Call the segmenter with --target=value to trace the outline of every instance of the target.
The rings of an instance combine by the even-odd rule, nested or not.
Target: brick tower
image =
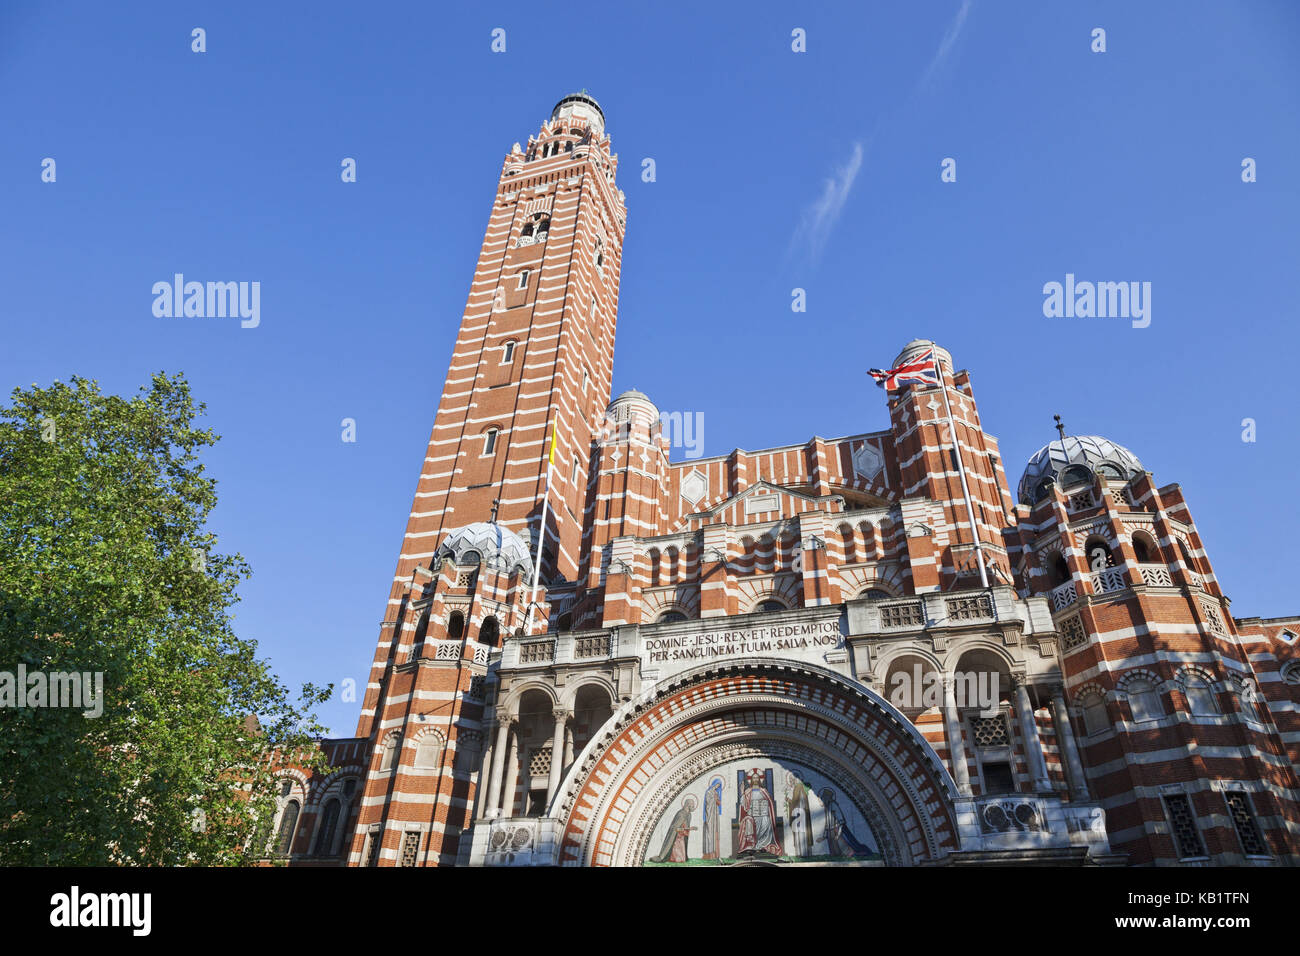
[[[621,257],[626,211],[601,107],[585,91],[564,97],[525,148],[516,143],[504,160],[485,235],[410,513],[356,733],[369,741],[372,755],[348,861],[354,864],[454,862],[459,834],[476,800],[485,729],[481,725],[487,660],[504,635],[523,633],[531,594],[533,559],[546,491],[547,435],[555,434],[554,465],[539,580],[556,583],[577,578],[592,437],[610,397]],[[550,607],[540,604],[532,628],[546,630]]]

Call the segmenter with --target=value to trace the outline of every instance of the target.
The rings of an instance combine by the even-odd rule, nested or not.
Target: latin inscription
[[[837,647],[841,642],[840,628],[837,621],[826,621],[797,624],[764,626],[750,628],[649,638],[644,642],[650,663],[707,659],[724,656],[739,656],[823,647]]]

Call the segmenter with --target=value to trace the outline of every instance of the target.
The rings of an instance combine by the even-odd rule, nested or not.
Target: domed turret
[[[587,122],[596,136],[603,135],[605,120],[603,111],[596,100],[583,90],[566,96],[559,101],[553,109],[551,116],[552,121],[574,115]]]
[[[1092,481],[1096,474],[1113,480],[1128,481],[1145,471],[1137,456],[1125,447],[1100,436],[1066,436],[1048,443],[1031,457],[1018,485],[1018,497],[1021,503],[1031,505],[1042,499],[1053,481],[1064,487]]]
[[[952,357],[948,351],[929,340],[915,339],[906,345],[893,362],[893,367],[897,367],[916,358],[928,349],[933,348],[936,356],[942,367],[950,373],[953,371]]]
[[[438,547],[436,555],[439,559],[449,557],[459,564],[474,564],[485,561],[490,566],[508,573],[517,568],[529,579],[532,574],[533,564],[528,545],[518,534],[494,522],[476,522],[450,533]]]
[[[609,405],[607,411],[607,420],[613,422],[635,422],[648,426],[658,422],[661,413],[648,396],[634,388],[621,393]]]

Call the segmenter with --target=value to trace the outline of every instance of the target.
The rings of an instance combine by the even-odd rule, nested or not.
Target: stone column
[[[1016,678],[1016,707],[1024,740],[1029,771],[1032,776],[1035,792],[1048,792],[1051,788],[1040,738],[1029,694],[1027,679],[1022,676]]]
[[[484,751],[479,758],[479,767],[477,771],[470,771],[470,776],[474,783],[474,791],[472,820],[478,820],[483,818],[486,810],[491,768],[494,761],[494,749],[493,742],[489,737]]]
[[[572,766],[575,760],[574,737],[574,733],[572,725],[566,727],[564,747],[564,765],[566,768]]]
[[[498,718],[496,740],[492,749],[492,761],[490,782],[487,802],[483,810],[483,817],[496,817],[499,813],[501,802],[501,790],[503,769],[511,726],[511,721],[507,718]]]
[[[520,733],[522,729],[520,725],[516,723],[510,739],[505,786],[502,798],[501,811],[501,816],[508,818],[513,812],[520,766]]]
[[[944,709],[947,731],[950,759],[953,774],[960,796],[968,796],[972,794],[965,746],[962,737],[961,725],[955,698],[953,677],[949,675],[943,679]]]
[[[564,764],[563,758],[565,747],[565,733],[569,712],[563,708],[555,708],[552,713],[555,720],[552,742],[551,758],[547,794],[548,805],[553,800],[561,781],[561,776]]]
[[[1074,801],[1085,801],[1089,799],[1086,773],[1084,769],[1070,721],[1062,687],[1058,685],[1053,688],[1051,700],[1057,736],[1062,748],[1071,782],[1071,796]]]

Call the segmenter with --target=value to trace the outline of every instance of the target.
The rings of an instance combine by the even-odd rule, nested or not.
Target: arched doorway
[[[576,759],[550,811],[565,821],[560,850],[561,865],[694,865],[754,863],[852,862],[907,865],[941,857],[957,848],[952,781],[934,752],[913,725],[881,697],[839,675],[814,666],[735,660],[722,667],[705,667],[684,673],[621,707]]]

